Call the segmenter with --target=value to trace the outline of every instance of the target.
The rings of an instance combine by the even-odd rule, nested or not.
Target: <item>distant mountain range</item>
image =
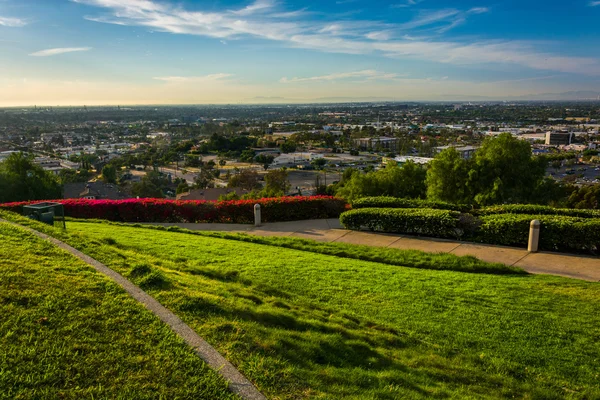
[[[594,91],[568,91],[570,92],[554,93],[531,94],[519,96],[505,97],[483,96],[455,95],[444,95],[443,97],[449,101],[451,100],[472,101],[482,101],[505,100],[514,100],[525,101],[529,100],[534,101],[575,101],[596,100],[600,100],[600,92]]]

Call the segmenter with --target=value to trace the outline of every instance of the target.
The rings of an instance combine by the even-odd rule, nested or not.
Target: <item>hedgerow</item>
[[[352,209],[369,208],[424,208],[448,210],[466,212],[470,210],[472,206],[454,204],[450,203],[417,199],[399,198],[382,196],[384,197],[366,197],[355,200],[352,203]]]
[[[363,208],[345,212],[340,217],[341,222],[346,228],[355,230],[366,229],[379,232],[409,234],[443,238],[462,239],[489,244],[524,247],[528,245],[530,222],[536,219],[541,222],[539,249],[551,251],[584,252],[594,252],[600,250],[600,219],[556,215],[524,214],[493,214],[476,217],[470,214],[446,210],[425,209]]]
[[[446,210],[403,208],[364,208],[347,211],[340,216],[340,221],[346,228],[356,230],[365,228],[374,231],[396,233],[403,233],[427,236],[447,238],[455,238],[460,236],[459,219],[461,213],[454,211]]]
[[[556,208],[548,206],[528,204],[509,204],[503,205],[492,206],[476,210],[477,215],[509,214],[550,215],[567,216],[585,218],[600,218],[600,210],[586,209],[578,209]]]
[[[494,215],[480,216],[481,225],[473,237],[478,242],[512,246],[525,246],[528,242],[530,222],[538,219],[541,223],[539,249],[553,251],[595,251],[600,249],[600,219],[583,218],[555,215],[502,214]]]
[[[297,196],[293,197],[268,198],[256,200],[241,200],[216,202],[206,201],[190,201],[155,199],[99,200],[72,199],[60,200],[51,200],[64,205],[66,216],[75,218],[96,219],[125,222],[189,222],[252,223],[254,219],[254,204],[261,204],[262,222],[270,222],[289,221],[319,218],[337,218],[347,207],[346,201],[338,198],[327,196],[317,196],[305,197]],[[0,205],[0,209],[22,213],[22,206],[39,202],[39,201],[30,202],[8,203]]]

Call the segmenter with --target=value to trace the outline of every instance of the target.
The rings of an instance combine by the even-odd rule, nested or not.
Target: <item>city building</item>
[[[572,132],[547,132],[545,138],[545,144],[548,145],[558,146],[559,145],[570,145],[572,141]]]
[[[353,139],[353,144],[357,147],[364,150],[368,150],[385,149],[389,150],[391,149],[395,150],[397,148],[398,140],[397,138],[389,137],[367,137],[365,138],[359,138]]]
[[[474,146],[440,146],[435,148],[436,154],[437,154],[449,148],[453,148],[457,151],[458,151],[461,156],[461,158],[466,159],[471,159],[478,147]]]

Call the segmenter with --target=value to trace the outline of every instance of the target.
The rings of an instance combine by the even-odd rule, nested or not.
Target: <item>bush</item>
[[[491,206],[475,211],[479,215],[510,214],[548,215],[567,216],[585,218],[600,218],[600,210],[582,209],[577,209],[555,208],[549,206],[525,204],[509,204],[507,205]]]
[[[214,202],[206,201],[183,201],[156,199],[100,200],[71,199],[54,201],[64,204],[66,216],[74,218],[93,219],[103,219],[112,221],[129,222],[191,222],[252,223],[254,219],[254,204],[261,204],[262,222],[273,222],[323,218],[337,218],[347,207],[345,201],[338,198],[326,196],[318,196],[306,197],[290,197],[270,198],[255,200],[245,200]],[[21,202],[1,204],[0,209],[21,213],[24,205],[32,204],[36,202]]]
[[[444,238],[459,238],[462,234],[462,230],[459,224],[460,213],[448,210],[423,209],[375,208],[363,208],[345,212],[340,216],[340,221],[346,228],[356,230],[364,228],[374,231],[393,233],[402,233]]]
[[[423,200],[419,199],[396,198],[394,197],[363,197],[352,202],[352,206],[354,209],[365,208],[426,208],[457,211],[465,212],[470,211],[471,207],[467,205],[460,205],[443,202]]]
[[[513,246],[527,246],[530,222],[535,219],[540,220],[541,226],[539,246],[540,250],[557,251],[597,251],[600,247],[600,219],[581,218],[565,216],[547,215],[506,214],[502,215],[481,216],[482,224],[474,237],[479,242]]]

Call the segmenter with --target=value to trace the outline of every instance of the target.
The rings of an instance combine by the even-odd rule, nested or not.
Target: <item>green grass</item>
[[[298,238],[284,237],[264,237],[244,234],[204,231],[192,231],[175,226],[167,227],[154,225],[128,224],[98,220],[80,220],[70,219],[70,223],[82,223],[107,224],[115,226],[133,227],[173,232],[180,232],[205,237],[219,238],[280,247],[359,260],[368,261],[413,268],[457,271],[475,273],[504,274],[527,274],[523,269],[499,263],[493,263],[485,262],[471,256],[459,256],[443,253],[430,253],[414,250],[405,250],[339,243],[327,243]],[[85,230],[84,226],[77,225],[80,230]]]
[[[93,398],[118,399],[173,398],[236,399],[227,389],[226,383],[212,371],[164,324],[132,299],[120,288],[88,266],[67,253],[19,228],[0,222],[0,399],[89,399]]]
[[[564,398],[600,399],[600,285],[551,276],[478,274],[412,268],[321,254],[269,245],[184,233],[101,224],[70,222],[66,233],[31,222],[26,222],[59,237],[142,285],[163,304],[175,312],[220,351],[271,398],[286,399],[308,398],[345,399],[452,398],[522,398],[541,399]]]

